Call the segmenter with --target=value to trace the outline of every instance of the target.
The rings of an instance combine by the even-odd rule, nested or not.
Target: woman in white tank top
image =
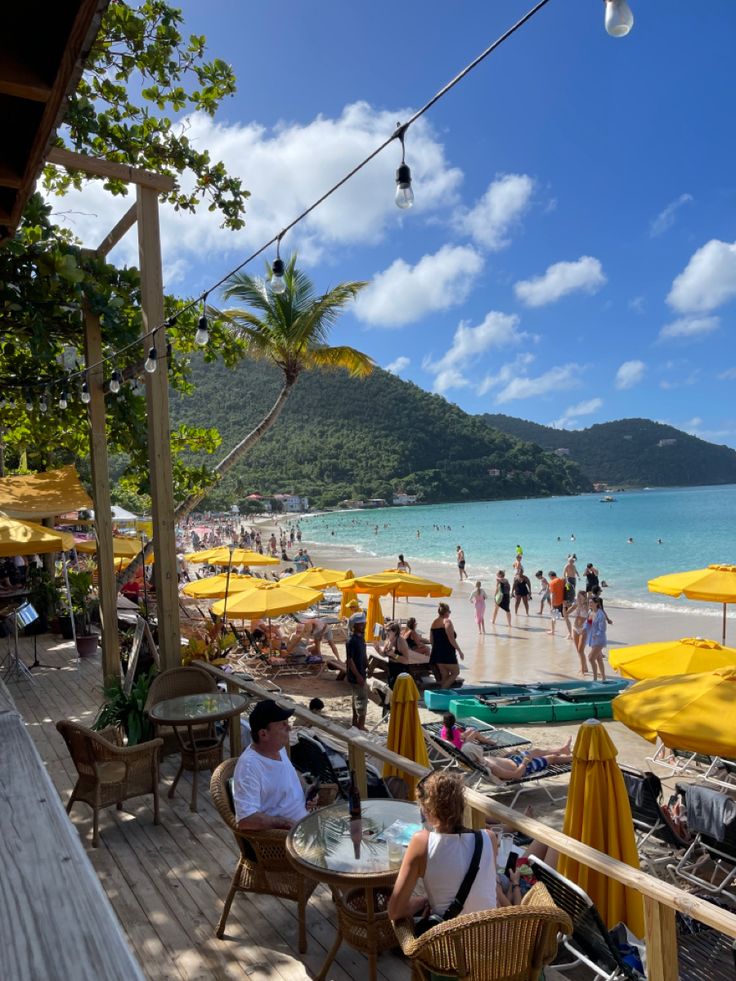
[[[475,841],[474,833],[462,825],[462,817],[465,804],[464,785],[458,776],[447,772],[437,772],[428,776],[417,786],[417,797],[430,830],[422,830],[413,836],[407,848],[388,907],[389,916],[395,921],[427,911],[441,916],[455,898],[471,863]],[[478,871],[462,910],[463,914],[494,908],[497,904],[496,854],[497,845],[494,833],[486,830],[483,834],[483,844]],[[419,879],[423,881],[426,897],[412,895]]]

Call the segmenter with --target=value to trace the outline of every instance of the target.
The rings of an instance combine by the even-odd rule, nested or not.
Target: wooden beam
[[[101,326],[99,316],[93,313],[85,302],[84,310],[85,332],[85,355],[88,368],[87,379],[91,398],[89,404],[90,452],[92,491],[95,509],[96,534],[98,549],[97,555],[99,580],[98,588],[102,629],[102,670],[104,682],[120,676],[120,649],[117,625],[117,590],[114,566],[112,520],[105,419],[104,372],[100,362],[102,358]]]
[[[52,92],[52,87],[44,81],[32,67],[23,61],[18,52],[4,46],[0,52],[0,94],[29,101],[46,102],[50,99]]]
[[[137,204],[131,206],[118,222],[103,240],[95,251],[99,256],[104,258],[124,236],[127,232],[135,223],[137,219]]]
[[[170,441],[168,383],[165,329],[157,330],[155,338],[144,341],[144,347],[155,346],[158,357],[158,367],[154,373],[146,373],[149,459],[155,556],[154,571],[161,670],[180,665],[180,638],[177,571]],[[157,193],[153,188],[139,185],[137,192],[139,256],[143,333],[164,324],[164,309],[158,202]]]
[[[129,183],[163,192],[169,192],[174,186],[174,179],[168,176],[157,174],[115,162],[91,157],[87,155],[75,153],[59,147],[55,147],[48,153],[47,162],[72,170],[80,171],[89,175],[120,180]]]
[[[647,963],[647,977],[652,981],[678,981],[679,975],[675,909],[647,896],[643,896],[646,937]]]
[[[3,160],[0,164],[0,186],[18,190],[22,185],[22,178],[20,174]]]

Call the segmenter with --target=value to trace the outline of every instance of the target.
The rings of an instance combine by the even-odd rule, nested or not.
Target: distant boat
[[[607,503],[612,503],[616,501],[616,500],[617,499],[612,496],[605,496],[600,499],[600,502]]]

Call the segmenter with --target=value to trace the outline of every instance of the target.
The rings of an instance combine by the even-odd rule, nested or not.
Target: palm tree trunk
[[[269,411],[253,430],[244,437],[216,466],[213,471],[219,478],[228,473],[242,458],[272,427],[278,419],[284,407],[287,398],[296,381],[295,377],[286,380],[275,402]],[[118,590],[134,576],[154,547],[156,543],[151,539],[144,548],[117,577],[117,586]],[[175,508],[174,517],[177,522],[184,520],[207,495],[209,487],[190,495]]]

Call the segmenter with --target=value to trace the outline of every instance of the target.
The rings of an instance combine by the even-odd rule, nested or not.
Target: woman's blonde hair
[[[421,808],[450,828],[462,828],[465,803],[465,788],[461,776],[443,771],[430,774],[417,785],[416,796]]]

